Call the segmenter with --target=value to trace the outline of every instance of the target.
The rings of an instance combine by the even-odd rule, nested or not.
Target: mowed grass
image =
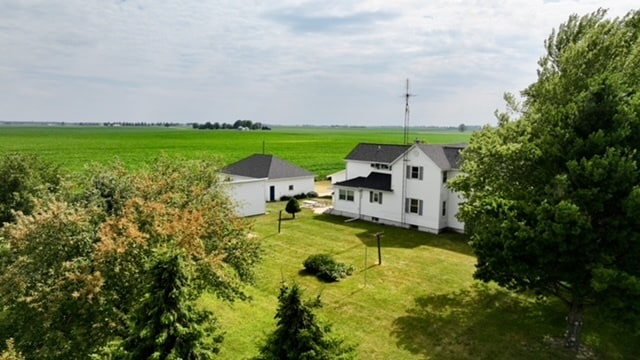
[[[465,236],[457,234],[434,235],[359,221],[345,223],[344,218],[314,213],[306,208],[293,220],[283,211],[282,233],[278,234],[278,214],[286,204],[280,202],[268,204],[268,214],[253,218],[255,234],[263,244],[265,261],[256,268],[258,276],[257,286],[248,290],[253,301],[229,304],[208,295],[201,303],[216,313],[226,333],[220,359],[245,359],[257,355],[259,342],[274,329],[278,290],[282,281],[301,284],[308,299],[321,295],[324,306],[316,312],[322,320],[332,323],[334,333],[357,345],[359,359],[571,359],[571,355],[548,339],[561,337],[564,329],[565,308],[556,301],[538,302],[531,298],[512,294],[493,286],[481,284],[472,279],[475,261]],[[589,317],[585,327],[585,341],[598,359],[631,359],[639,353],[638,338],[626,334],[612,323]],[[308,255],[327,252],[334,255],[338,261],[356,265],[356,272],[339,283],[324,283],[304,273],[302,263]],[[383,264],[379,266],[375,233],[384,231],[381,250]]]
[[[399,128],[316,128],[294,127],[288,128],[276,127],[269,131],[197,130],[187,127],[105,127],[83,126],[0,126],[0,153],[17,151],[37,154],[43,158],[57,162],[70,171],[81,171],[86,163],[111,161],[117,156],[125,165],[134,167],[144,162],[148,162],[162,153],[189,159],[218,158],[223,166],[257,153],[273,154],[315,173],[319,179],[344,168],[344,157],[360,142],[368,142],[398,144],[403,142],[403,131]],[[429,143],[454,143],[467,142],[471,133],[411,130],[411,139],[419,139]]]

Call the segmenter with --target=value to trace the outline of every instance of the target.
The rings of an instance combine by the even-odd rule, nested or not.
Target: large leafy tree
[[[0,201],[0,228],[3,223],[15,220],[14,212],[20,211],[29,215],[33,210],[35,205],[34,200],[40,193],[55,190],[60,183],[61,179],[61,171],[59,166],[50,162],[41,159],[35,155],[31,154],[17,153],[7,153],[0,156]]]
[[[498,114],[498,127],[486,127],[472,136],[470,143],[463,153],[462,175],[452,181],[451,187],[462,193],[466,201],[461,207],[459,217],[464,221],[477,257],[476,278],[497,283],[517,291],[532,290],[541,295],[558,297],[568,306],[569,311],[565,344],[578,350],[585,306],[597,305],[627,320],[634,320],[639,311],[637,299],[640,294],[640,145],[640,14],[632,11],[623,18],[607,19],[604,9],[585,16],[572,16],[548,37],[545,43],[547,52],[539,61],[538,80],[523,91],[523,104],[516,103],[514,96],[506,95],[508,112]]]
[[[344,344],[343,340],[331,336],[331,327],[320,323],[312,309],[320,306],[319,298],[311,302],[304,302],[302,298],[302,291],[296,283],[290,287],[283,283],[280,289],[280,293],[278,297],[279,305],[275,317],[277,321],[277,326],[274,332],[270,334],[260,349],[260,355],[255,359],[260,360],[306,359],[310,360],[351,359],[355,357],[354,348]]]
[[[259,243],[248,236],[248,223],[235,215],[232,203],[221,189],[216,165],[209,161],[190,161],[161,157],[137,171],[129,170],[119,163],[107,166],[93,166],[75,182],[66,184],[55,194],[40,197],[31,216],[17,213],[15,222],[5,226],[0,237],[0,304],[4,310],[2,322],[6,336],[14,337],[17,348],[29,358],[48,359],[64,359],[84,358],[113,339],[127,337],[131,312],[147,292],[149,274],[146,268],[156,249],[170,245],[183,250],[185,265],[195,270],[190,283],[194,296],[210,291],[227,300],[247,298],[242,288],[253,281],[253,266],[260,258]]]

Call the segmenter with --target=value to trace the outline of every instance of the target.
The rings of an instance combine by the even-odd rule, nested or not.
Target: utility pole
[[[377,239],[378,255],[378,265],[382,265],[381,248],[381,238],[383,237],[384,233],[385,232],[379,232],[375,234],[375,235]]]
[[[404,129],[404,143],[405,145],[409,143],[409,137],[410,119],[410,115],[409,98],[415,96],[414,94],[410,94],[409,91],[409,80],[407,77],[406,82],[406,90],[404,95],[405,99],[405,106]]]
[[[406,150],[403,156],[402,183],[402,188],[401,215],[401,224],[404,225],[406,221],[405,209],[406,209],[406,197],[407,177],[407,170],[406,172],[408,161],[407,153]],[[409,92],[409,80],[407,77],[406,82],[406,90],[404,95],[405,99],[405,107],[404,130],[404,145],[408,145],[409,143],[410,112],[409,102],[409,98],[415,96]]]

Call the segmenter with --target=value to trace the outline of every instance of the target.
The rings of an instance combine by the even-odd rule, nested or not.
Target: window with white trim
[[[442,183],[445,184],[447,182],[448,176],[446,171],[443,171],[442,174]]]
[[[352,190],[339,189],[339,200],[354,201],[354,191]]]
[[[442,215],[443,217],[446,216],[446,209],[447,203],[448,202],[444,201],[442,203]]]
[[[390,170],[391,168],[388,164],[378,163],[371,163],[371,167],[375,168],[376,169]]]
[[[294,190],[294,185],[289,185],[289,191],[290,191]]]
[[[423,178],[423,167],[421,166],[412,166],[408,165],[406,169],[407,174],[406,175],[408,179],[415,179],[422,180]]]
[[[422,215],[423,211],[423,200],[410,198],[406,198],[405,201],[405,212],[420,215]]]
[[[377,203],[382,204],[383,194],[384,193],[380,192],[370,191],[369,194],[370,195],[369,198],[370,203]]]

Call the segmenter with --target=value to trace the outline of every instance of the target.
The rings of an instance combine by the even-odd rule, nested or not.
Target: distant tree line
[[[271,130],[269,127],[265,126],[260,122],[254,122],[250,120],[236,120],[233,124],[225,123],[213,122],[215,123],[207,122],[203,124],[193,123],[192,126],[195,129],[213,130],[224,129],[234,129],[241,130],[245,129],[250,130]]]
[[[158,126],[158,127],[162,126],[167,127],[177,126],[181,126],[184,125],[179,123],[161,122],[150,123],[142,122],[103,122],[102,125],[105,126],[125,126],[129,127],[138,126]]]

